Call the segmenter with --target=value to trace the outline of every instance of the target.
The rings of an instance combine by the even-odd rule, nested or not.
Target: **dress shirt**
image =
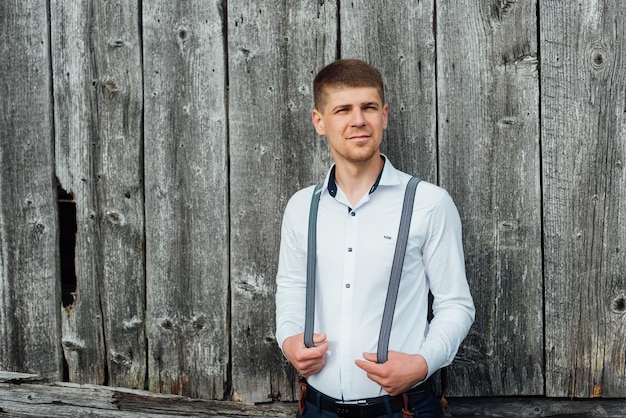
[[[329,170],[321,193],[317,224],[317,241],[316,296],[314,333],[327,333],[328,349],[323,370],[307,379],[314,388],[331,397],[346,400],[369,398],[386,394],[378,384],[367,378],[366,373],[355,365],[355,360],[361,359],[364,352],[376,352],[405,190],[410,175],[396,170],[384,155],[385,163],[377,184],[352,208],[349,201],[340,188],[334,186],[334,167]],[[440,368],[450,364],[473,322],[475,310],[465,273],[460,220],[457,210],[448,192],[422,180],[417,189],[409,236],[388,349],[423,356],[428,366],[428,377]],[[291,197],[284,212],[277,277],[276,310],[277,339],[281,349],[285,339],[304,331],[305,313],[308,220],[313,189],[313,185],[297,192]],[[427,321],[429,289],[434,297],[432,322]]]

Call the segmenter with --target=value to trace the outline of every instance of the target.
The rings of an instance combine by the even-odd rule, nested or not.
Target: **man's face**
[[[313,123],[318,134],[326,136],[329,144],[334,161],[338,164],[346,163],[364,163],[378,157],[383,136],[383,132],[387,127],[387,119],[388,107],[383,102],[377,89],[373,87],[337,87],[327,89],[323,108],[313,110],[312,117]]]

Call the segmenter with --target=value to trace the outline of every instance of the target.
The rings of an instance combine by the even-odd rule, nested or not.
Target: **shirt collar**
[[[379,154],[384,161],[384,165],[375,182],[368,193],[371,194],[377,189],[379,185],[391,185],[398,184],[399,180],[397,175],[396,170],[388,159],[384,154]],[[332,197],[336,197],[337,191],[337,186],[335,178],[335,164],[333,164],[327,175],[327,190]]]

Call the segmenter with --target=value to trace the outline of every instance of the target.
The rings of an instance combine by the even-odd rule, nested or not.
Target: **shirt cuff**
[[[298,334],[303,332],[300,326],[294,323],[285,323],[277,330],[276,334],[276,338],[279,346],[282,352],[282,347],[285,340],[290,337]]]
[[[445,356],[440,353],[440,350],[436,350],[430,349],[423,347],[421,351],[418,354],[422,356],[426,362],[428,368],[428,372],[424,380],[426,380],[432,376],[436,372],[443,367],[447,365],[445,360]]]

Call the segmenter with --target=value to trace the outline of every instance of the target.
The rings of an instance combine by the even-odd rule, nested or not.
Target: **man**
[[[429,416],[442,416],[429,379],[437,370],[451,363],[474,318],[475,311],[465,274],[459,214],[449,195],[441,188],[423,181],[418,185],[389,344],[388,361],[378,364],[376,351],[406,185],[411,176],[395,169],[379,149],[389,119],[382,78],[377,69],[360,60],[338,60],[323,68],[314,79],[314,108],[311,118],[317,134],[326,136],[334,162],[326,177],[321,193],[317,221],[317,263],[314,328],[314,346],[308,349],[304,343],[308,219],[313,186],[298,191],[289,201],[284,213],[277,280],[277,339],[285,356],[305,379],[299,417],[326,417],[347,416],[372,417]],[[428,290],[434,295],[432,322],[428,322]],[[358,407],[342,408],[356,403]]]

